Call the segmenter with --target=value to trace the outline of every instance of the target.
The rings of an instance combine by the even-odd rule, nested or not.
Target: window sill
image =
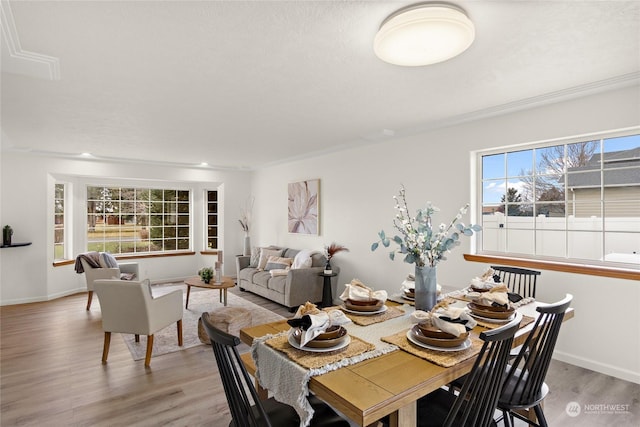
[[[195,252],[191,251],[184,251],[186,252],[181,252],[159,253],[155,254],[133,255],[127,255],[123,254],[119,255],[115,255],[115,258],[124,262],[134,259],[155,258],[162,257],[185,256],[195,255]],[[75,264],[75,260],[62,260],[56,261],[53,264],[54,267],[59,267],[59,266]]]
[[[640,270],[635,269],[573,263],[510,257],[506,256],[470,254],[464,254],[464,259],[468,261],[521,267],[564,272],[571,273],[631,280],[640,280]]]

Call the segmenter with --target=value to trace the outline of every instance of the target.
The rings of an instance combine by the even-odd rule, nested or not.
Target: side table
[[[337,273],[331,273],[329,274],[322,272],[318,275],[323,277],[323,295],[321,304],[323,308],[333,306],[333,299],[331,285],[331,278],[337,276]]]

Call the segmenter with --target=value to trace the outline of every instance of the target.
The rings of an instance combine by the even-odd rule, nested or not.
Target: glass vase
[[[429,311],[436,305],[437,297],[437,282],[436,267],[425,266],[421,267],[417,266],[415,268],[415,310]]]

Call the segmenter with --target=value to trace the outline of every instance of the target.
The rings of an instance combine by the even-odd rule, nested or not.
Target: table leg
[[[329,307],[333,306],[332,296],[331,281],[331,277],[324,277],[323,285],[323,289],[322,306],[325,307]]]
[[[187,285],[187,291],[186,300],[185,309],[188,309],[188,305],[190,293],[190,290],[191,286],[189,285]]]
[[[390,427],[416,427],[417,423],[417,401],[414,401],[401,408],[396,412],[390,414]]]
[[[224,293],[224,306],[227,306],[227,289],[225,289],[227,288],[223,289]]]

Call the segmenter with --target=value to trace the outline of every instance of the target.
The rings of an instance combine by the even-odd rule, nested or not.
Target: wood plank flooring
[[[108,363],[103,366],[100,361],[103,341],[99,307],[95,304],[90,312],[85,311],[86,294],[79,294],[47,302],[0,307],[0,426],[228,426],[230,416],[211,349],[201,346],[151,359],[151,368],[145,369],[142,361],[134,362],[120,334],[113,335]],[[545,410],[551,425],[568,426],[639,425],[640,386],[555,361],[547,379],[552,391]],[[572,401],[587,404],[609,403],[630,404],[629,414],[583,415],[573,418],[566,415],[565,406]],[[231,292],[286,317],[291,315],[286,308],[255,295],[233,288]]]

